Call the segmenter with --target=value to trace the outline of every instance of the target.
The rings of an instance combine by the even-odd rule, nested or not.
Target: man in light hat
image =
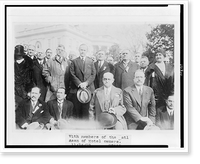
[[[93,119],[98,120],[98,119],[102,112],[105,112],[116,115],[117,121],[113,128],[113,129],[120,130],[127,129],[126,121],[125,120],[123,116],[126,111],[126,109],[124,105],[123,106],[123,101],[122,90],[113,86],[114,78],[113,74],[109,72],[103,74],[103,86],[95,90],[90,104],[91,117],[89,118]]]

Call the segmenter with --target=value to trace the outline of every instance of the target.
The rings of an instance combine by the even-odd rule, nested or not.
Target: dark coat
[[[26,99],[21,102],[16,110],[16,123],[21,127],[24,123],[28,123],[29,124],[33,122],[43,123],[44,124],[48,123],[51,118],[52,118],[49,113],[47,104],[43,101],[39,100],[38,101],[35,107],[36,112],[33,114],[30,112],[34,109],[32,109],[31,101],[30,99]]]
[[[152,89],[152,88],[143,85],[142,101],[138,93],[137,89],[134,84],[133,86],[129,87],[126,88],[123,93],[124,100],[124,104],[127,110],[127,111],[124,116],[126,120],[128,125],[133,124],[131,123],[137,124],[141,117],[146,117],[150,118],[153,123],[155,123],[156,110],[155,105],[155,100],[154,93]]]
[[[103,80],[102,82],[103,75],[104,73],[109,72],[113,73],[114,75],[114,66],[106,61],[104,61],[104,62],[100,69],[99,69],[98,65],[98,61],[94,63],[94,64],[96,71],[96,75],[94,83],[95,87],[95,89],[100,88],[102,85],[103,87]]]
[[[72,60],[70,69],[71,77],[71,93],[76,93],[78,89],[79,84],[83,82],[87,82],[88,83],[88,87],[87,87],[92,93],[95,90],[94,85],[94,80],[96,75],[96,71],[94,65],[93,60],[87,57],[85,59],[84,65],[83,65],[80,57],[76,58],[77,59]]]
[[[170,117],[167,111],[166,106],[163,106],[159,108],[157,112],[156,119],[156,125],[160,127],[160,129],[165,130],[173,130],[174,128],[174,114],[171,116]]]
[[[72,117],[73,113],[73,103],[71,102],[72,101],[64,100],[62,110],[62,116],[61,114],[62,119],[68,119]],[[60,118],[60,113],[58,109],[58,106],[57,99],[53,99],[55,100],[51,100],[47,102],[47,104],[49,108],[49,112],[50,114],[55,120],[59,120]]]
[[[128,72],[126,69],[123,64],[123,62],[121,62],[115,65],[115,69],[114,78],[115,79],[114,84],[117,88],[121,88],[123,91],[126,87],[134,85],[133,84],[133,80],[135,71],[138,69],[139,69],[139,65],[131,61],[128,64]]]
[[[42,66],[39,64],[37,59],[33,60],[33,80],[36,86],[40,88],[41,90],[41,94],[40,99],[44,101],[45,99],[46,94],[47,90],[47,81],[46,83],[45,78],[42,74],[43,66]]]
[[[156,102],[157,109],[158,108],[164,105],[165,105],[165,98],[166,100],[168,96],[174,92],[174,68],[169,64],[165,64],[166,71],[164,76],[161,71],[155,64],[156,63],[151,63],[153,64],[149,65],[148,69],[146,75],[147,73],[147,85],[151,87],[154,91]]]
[[[23,62],[19,64],[15,61],[14,63],[14,67],[15,83],[15,92],[16,102],[18,103],[20,102],[16,99],[20,99],[22,100],[26,98],[27,98],[27,94],[31,89],[34,85],[32,76],[33,70],[33,62],[28,56],[24,56],[24,60]]]

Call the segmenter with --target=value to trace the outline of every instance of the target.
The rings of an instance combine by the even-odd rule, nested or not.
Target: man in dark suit
[[[17,109],[16,110],[16,123],[20,128],[25,129],[29,126],[29,124],[37,122],[39,124],[46,124],[50,121],[51,117],[48,111],[48,107],[46,103],[43,101],[39,100],[40,94],[40,88],[36,87],[33,87],[30,93],[30,99],[23,100],[19,105]]]
[[[89,119],[89,103],[91,102],[85,103],[83,103],[79,102],[76,95],[79,88],[85,89],[86,88],[90,90],[92,94],[95,89],[94,86],[94,80],[96,75],[96,71],[94,65],[93,60],[86,56],[86,55],[88,51],[88,47],[84,44],[81,44],[79,48],[80,56],[72,61],[71,64],[70,70],[71,76],[71,84],[70,95],[71,93],[70,100],[73,102],[74,106],[74,117],[80,118],[83,119]]]
[[[148,57],[144,56],[142,56],[140,60],[140,70],[142,70],[144,72],[145,76],[145,80],[144,85],[148,85],[148,75],[147,77],[148,73],[147,75],[148,69],[149,61]]]
[[[73,103],[67,100],[66,99],[65,88],[58,88],[56,95],[56,99],[48,101],[47,104],[49,108],[49,112],[50,114],[53,118],[53,120],[51,120],[51,123],[55,125],[59,119],[63,119],[67,120],[71,118],[72,118],[73,114]]]
[[[47,89],[47,83],[44,76],[42,74],[44,63],[44,58],[45,56],[42,51],[41,51],[37,53],[37,59],[33,59],[33,80],[36,86],[38,86],[41,90],[41,94],[40,98],[42,101],[46,101],[45,100]]]
[[[114,78],[115,80],[114,85],[119,88],[123,90],[127,87],[133,85],[133,80],[134,74],[137,69],[139,69],[139,65],[131,61],[130,58],[131,57],[130,50],[127,49],[122,51],[122,62],[119,62],[121,63],[115,65],[115,69]]]
[[[161,127],[160,128],[160,129],[165,130],[173,130],[174,128],[174,95],[172,94],[170,95],[169,95],[166,101],[166,106],[161,106],[163,107],[158,108],[158,111],[156,117],[156,122],[157,126]]]
[[[135,71],[134,80],[134,85],[130,86],[125,89],[123,94],[124,100],[124,104],[127,110],[127,111],[124,116],[126,120],[128,125],[128,129],[136,129],[140,130],[144,129],[146,125],[151,125],[155,124],[156,109],[155,108],[155,99],[153,90],[150,87],[143,85],[145,79],[144,72],[140,70]]]
[[[102,85],[103,87],[103,80],[102,82],[103,75],[104,73],[109,72],[113,73],[114,75],[114,66],[106,61],[105,62],[106,56],[105,51],[101,50],[97,52],[97,60],[98,58],[97,62],[94,63],[94,64],[96,71],[96,75],[94,83],[95,87],[95,89],[100,88]]]
[[[170,64],[164,63],[165,52],[163,49],[159,49],[157,53],[156,54],[156,63],[153,63],[149,65],[147,73],[148,85],[149,86],[154,90],[156,102],[156,108],[158,108],[164,105],[165,103],[165,99],[168,97],[166,96],[174,92],[174,70],[172,66]]]

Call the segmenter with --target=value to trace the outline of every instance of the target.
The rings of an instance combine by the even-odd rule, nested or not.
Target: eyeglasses
[[[111,80],[113,79],[107,78],[103,78],[103,80]]]

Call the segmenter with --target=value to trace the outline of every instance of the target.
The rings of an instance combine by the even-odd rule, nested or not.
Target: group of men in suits
[[[30,55],[27,60],[33,60],[32,72],[32,76],[35,85],[32,89],[29,96],[29,100],[23,98],[16,110],[16,123],[23,128],[28,125],[23,123],[29,123],[38,120],[39,124],[41,120],[34,115],[41,111],[39,110],[33,114],[32,111],[35,107],[31,105],[32,99],[39,95],[37,102],[38,104],[42,104],[44,111],[41,115],[45,115],[43,123],[49,122],[54,125],[57,124],[58,119],[67,119],[71,118],[78,119],[84,119],[89,120],[90,112],[89,114],[90,109],[95,117],[92,118],[96,119],[100,113],[106,111],[113,114],[117,117],[117,122],[114,129],[144,129],[148,126],[156,125],[163,129],[172,129],[173,125],[171,120],[170,127],[166,125],[167,119],[173,120],[174,117],[166,117],[166,111],[170,111],[173,110],[173,105],[168,104],[173,103],[172,96],[174,84],[173,77],[173,68],[168,64],[164,64],[164,57],[165,53],[163,50],[159,50],[156,54],[156,62],[149,65],[148,58],[146,57],[141,57],[141,63],[136,63],[131,60],[131,53],[128,49],[121,51],[121,61],[113,65],[107,62],[105,51],[101,50],[97,52],[97,61],[94,63],[92,59],[87,56],[88,49],[87,45],[83,44],[79,48],[80,56],[70,61],[64,56],[65,48],[63,45],[58,45],[55,57],[46,60],[38,54],[36,59],[34,55]],[[92,94],[91,102],[84,103],[79,101],[77,97],[77,93],[80,88],[89,90]],[[15,47],[16,67],[21,55],[24,60],[23,50],[19,51],[19,45]],[[30,46],[30,52],[34,51],[34,47]],[[49,48],[47,52],[53,53]],[[36,96],[34,96],[34,92],[38,92]],[[45,106],[43,101],[48,102]],[[15,70],[15,76],[18,75]],[[40,62],[41,59],[44,63]],[[172,112],[167,112],[168,114]]]

